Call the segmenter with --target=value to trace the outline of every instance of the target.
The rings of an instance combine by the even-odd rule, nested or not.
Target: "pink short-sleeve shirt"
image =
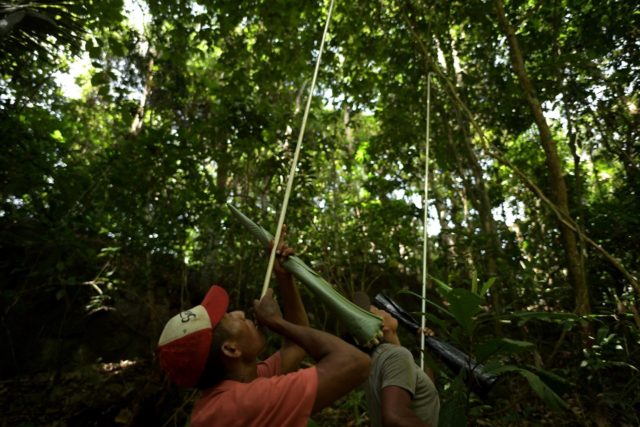
[[[280,352],[276,352],[266,360],[257,365],[258,377],[249,383],[227,380],[210,389],[203,391],[194,406],[191,417],[191,427],[211,427],[215,426],[234,427],[280,426],[285,427],[306,427],[316,398],[318,383],[317,371],[315,367],[303,369],[284,375],[280,374],[281,361]]]

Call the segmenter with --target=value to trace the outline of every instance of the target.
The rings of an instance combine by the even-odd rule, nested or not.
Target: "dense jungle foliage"
[[[625,0],[406,0],[335,2],[288,209],[289,242],[297,254],[347,297],[355,291],[385,292],[420,317],[424,231],[427,227],[427,323],[442,339],[473,356],[499,378],[485,396],[472,391],[463,378],[433,357],[427,361],[436,370],[443,426],[485,425],[640,426],[640,126],[640,4]],[[259,295],[267,264],[266,252],[229,212],[229,202],[274,233],[329,6],[329,1],[128,0],[32,1],[0,2],[0,347],[0,396],[3,425],[28,426],[186,425],[195,393],[175,388],[160,374],[153,350],[165,321],[179,310],[197,304],[213,282],[226,286],[236,307],[246,307]],[[356,391],[312,419],[316,426],[364,426],[368,424],[362,392]],[[302,287],[312,326],[338,334],[344,332],[329,311]],[[402,342],[418,353],[409,335]]]

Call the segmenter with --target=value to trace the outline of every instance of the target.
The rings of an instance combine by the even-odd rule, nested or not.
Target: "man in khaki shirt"
[[[390,427],[397,426],[434,427],[438,426],[440,404],[437,390],[431,378],[416,364],[410,351],[401,345],[397,331],[398,327],[398,320],[385,311],[381,310],[370,304],[370,300],[366,294],[358,292],[354,296],[354,302],[361,307],[383,318],[383,343],[379,345],[371,352],[372,364],[371,370],[368,378],[364,385],[368,406],[368,411],[372,427]]]

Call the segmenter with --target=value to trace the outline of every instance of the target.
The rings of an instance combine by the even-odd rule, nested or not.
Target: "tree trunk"
[[[450,275],[450,271],[454,269],[456,263],[457,255],[454,236],[450,228],[448,218],[448,209],[442,195],[441,195],[436,182],[436,177],[432,167],[429,172],[429,181],[432,183],[431,188],[431,196],[433,200],[440,228],[439,239],[442,251],[446,260],[444,270],[442,276],[448,278]],[[446,183],[446,177],[441,179],[441,176],[445,176],[446,174],[439,175],[439,179]]]
[[[450,149],[455,157],[464,186],[471,202],[478,211],[482,233],[486,238],[482,244],[485,251],[483,259],[487,278],[495,276],[496,280],[492,288],[491,301],[494,311],[498,312],[502,308],[499,296],[502,281],[499,277],[497,263],[500,252],[499,241],[496,224],[492,213],[490,199],[483,175],[483,171],[469,137],[470,123],[459,110],[455,109],[455,115],[460,131],[455,139],[458,143],[453,140],[453,130],[447,125],[448,129]],[[438,47],[445,61],[446,71],[459,88],[461,93],[465,93],[462,74],[456,65],[458,61],[450,36],[439,40]],[[474,179],[465,177],[469,171]]]
[[[154,55],[152,49],[149,49],[147,53],[148,58],[145,82],[141,99],[137,110],[130,127],[129,133],[134,136],[138,135],[142,128],[146,106],[152,90],[153,79]]]
[[[544,116],[541,105],[526,70],[521,50],[513,27],[505,15],[503,0],[495,0],[498,21],[508,41],[513,69],[521,86],[539,132],[541,144],[545,152],[547,166],[550,174],[551,198],[562,213],[568,216],[569,210],[568,195],[562,171],[561,161],[558,155],[556,144],[553,138],[548,124]],[[589,294],[582,255],[578,248],[576,232],[560,220],[559,225],[564,249],[566,255],[570,281],[573,286],[577,313],[582,315],[591,313]]]
[[[476,207],[480,220],[480,225],[482,232],[486,237],[486,241],[482,244],[486,251],[485,260],[485,264],[486,272],[488,277],[495,277],[496,281],[492,287],[491,296],[491,300],[494,311],[498,312],[501,307],[499,295],[502,280],[498,277],[497,259],[500,253],[499,240],[497,234],[497,229],[491,208],[491,204],[489,196],[483,176],[483,172],[481,167],[470,142],[468,135],[464,135],[462,143],[466,149],[461,151],[466,154],[468,163],[474,178],[473,182],[469,182],[474,195],[471,199]]]

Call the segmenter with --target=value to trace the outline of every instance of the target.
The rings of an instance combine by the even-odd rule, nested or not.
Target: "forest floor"
[[[178,389],[169,383],[151,361],[139,360],[114,363],[99,363],[81,366],[67,372],[45,372],[29,376],[0,381],[0,407],[2,411],[0,427],[28,427],[35,426],[58,427],[92,426],[107,427],[140,426],[187,426],[196,391]],[[365,427],[369,424],[363,411],[361,396],[348,396],[315,416],[309,426],[328,427]],[[534,418],[505,416],[493,417],[477,417],[469,425],[488,426],[579,425],[550,412],[537,412],[543,408],[537,406]],[[513,407],[507,411],[516,414],[521,411]],[[525,402],[524,406],[533,407]]]
[[[99,363],[82,366],[63,372],[47,372],[0,381],[0,407],[2,411],[0,418],[0,427],[97,427],[156,426],[161,427],[186,426],[196,394],[194,390],[180,390],[169,383],[151,361],[138,360],[115,363]],[[366,426],[366,418],[361,417],[356,421],[352,421],[353,413],[345,408],[343,401],[341,406],[326,409],[313,420],[317,426]]]
[[[79,367],[73,371],[63,372],[50,372],[0,381],[0,407],[3,408],[2,427],[55,426],[121,426],[134,425],[159,426],[163,425],[159,416],[166,416],[161,408],[167,397],[166,389],[163,378],[150,367],[150,363],[145,361],[123,361],[119,363],[101,363]]]

